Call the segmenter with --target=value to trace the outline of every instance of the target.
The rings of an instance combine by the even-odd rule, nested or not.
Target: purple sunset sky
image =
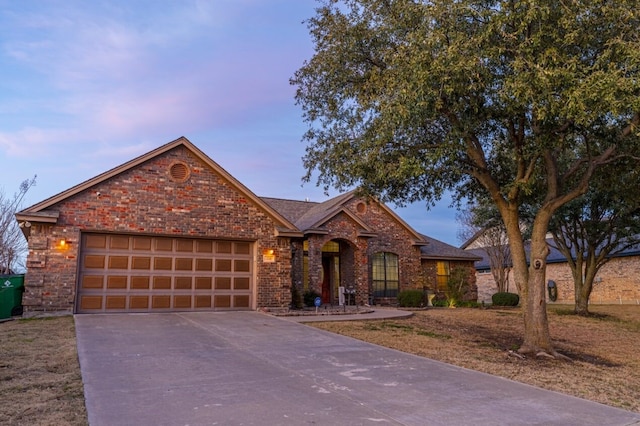
[[[21,181],[37,174],[37,185],[29,191],[23,206],[29,206],[183,135],[259,196],[319,201],[327,198],[314,182],[302,185],[304,144],[300,139],[305,130],[300,108],[294,104],[294,87],[289,86],[289,78],[314,52],[304,20],[314,15],[315,0],[233,0],[155,1],[0,0],[0,163],[2,167],[0,190],[12,195]],[[427,212],[424,202],[401,208],[391,207],[416,230],[453,245],[459,245],[454,211],[447,198]]]

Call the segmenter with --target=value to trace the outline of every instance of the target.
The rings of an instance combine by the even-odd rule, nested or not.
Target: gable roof
[[[476,253],[470,250],[466,251],[433,238],[423,235],[423,238],[429,243],[425,246],[421,247],[421,256],[423,259],[440,260],[438,259],[447,260],[478,261],[482,260],[482,256],[480,256]]]
[[[43,222],[56,223],[57,219],[55,212],[47,212],[46,209],[75,195],[124,172],[132,169],[162,154],[181,146],[188,150],[226,181],[239,192],[259,206],[278,224],[279,235],[295,235],[299,234],[294,224],[247,188],[224,169],[184,137],[177,139],[94,177],[58,194],[46,199],[19,212],[15,216],[20,221]]]
[[[345,214],[362,228],[361,236],[375,236],[375,233],[368,225],[346,208],[346,203],[356,197],[356,190],[346,192],[321,203],[316,202],[287,200],[263,197],[263,200],[269,204],[294,223],[299,230],[305,233],[323,233],[322,227],[331,219],[341,214]],[[423,235],[417,232],[406,223],[394,212],[384,204],[372,199],[372,202],[375,202],[414,237],[414,245],[424,245],[426,242]]]

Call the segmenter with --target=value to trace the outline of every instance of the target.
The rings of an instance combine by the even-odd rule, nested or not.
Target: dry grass
[[[590,310],[596,315],[589,318],[578,317],[572,314],[572,307],[549,307],[550,332],[559,352],[571,357],[573,362],[545,359],[519,358],[512,353],[520,346],[523,327],[520,310],[442,308],[417,311],[412,318],[395,320],[313,323],[316,327],[387,347],[472,369],[632,411],[640,412],[640,306],[621,305],[605,306],[593,305]]]
[[[36,426],[53,425],[88,425],[84,401],[83,389],[78,360],[73,318],[68,316],[46,319],[20,320],[0,323],[0,403],[0,423],[8,425],[32,425]]]

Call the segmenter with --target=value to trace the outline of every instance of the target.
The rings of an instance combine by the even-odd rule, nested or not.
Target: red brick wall
[[[399,291],[407,289],[422,288],[424,281],[421,268],[420,253],[420,247],[412,244],[416,237],[406,230],[405,226],[390,216],[386,210],[376,203],[371,203],[366,206],[366,212],[362,214],[355,213],[362,217],[378,236],[370,240],[367,249],[368,258],[379,252],[390,252],[398,255],[400,265],[399,269],[400,275]],[[358,201],[354,200],[349,206],[356,213]]]
[[[258,293],[257,306],[287,306],[290,301],[290,285],[291,277],[289,240],[277,241],[274,230],[275,223],[272,218],[185,148],[180,146],[52,206],[48,210],[61,213],[55,226],[33,224],[29,241],[30,251],[27,261],[28,270],[25,280],[26,291],[23,298],[25,311],[72,311],[75,297],[80,236],[81,231],[152,234],[159,235],[235,239],[255,241],[258,255],[265,248],[276,249],[276,263],[263,264],[261,255],[257,256],[256,264]],[[190,178],[185,182],[176,182],[169,177],[168,169],[177,162],[187,163],[190,168]],[[68,249],[62,250],[55,246],[62,236],[72,242]]]
[[[326,223],[322,228],[329,233],[325,235],[309,235],[309,276],[310,288],[318,292],[321,288],[321,249],[325,243],[331,240],[339,240],[348,246],[347,253],[343,253],[344,258],[341,264],[341,273],[343,281],[343,285],[356,287],[356,304],[368,303],[371,290],[370,269],[369,260],[373,254],[381,251],[394,253],[399,256],[400,290],[422,287],[424,281],[421,268],[419,247],[412,245],[413,236],[381,206],[373,202],[365,205],[364,209],[358,209],[358,204],[364,202],[360,199],[354,198],[346,203],[345,207],[377,236],[373,238],[358,236],[358,232],[365,231],[359,224],[346,214],[339,214]],[[301,266],[299,270],[294,270],[293,277],[294,282],[302,288]],[[298,243],[296,251],[296,265],[302,265],[302,244]]]

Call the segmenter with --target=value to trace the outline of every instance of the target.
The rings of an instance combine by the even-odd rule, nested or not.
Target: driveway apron
[[[216,312],[202,313],[79,315],[75,317],[79,356],[90,426],[135,425],[447,425],[640,425],[640,414],[629,412],[381,347],[330,333],[288,320],[256,312]]]

